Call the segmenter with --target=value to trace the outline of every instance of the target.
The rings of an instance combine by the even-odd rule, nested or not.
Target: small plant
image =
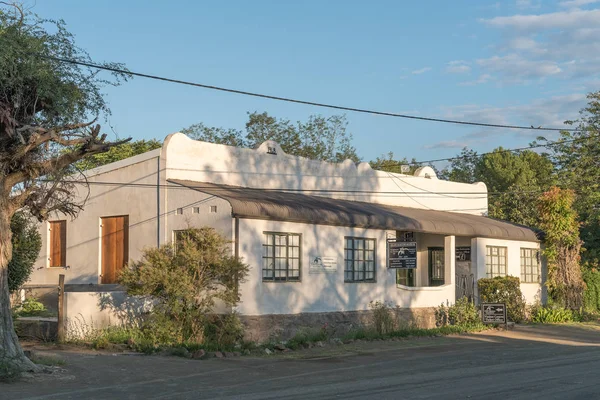
[[[43,304],[33,297],[27,297],[23,302],[13,309],[13,312],[16,317],[40,316],[44,316],[50,314]]]
[[[435,311],[436,325],[437,327],[441,327],[450,325],[459,326],[471,326],[479,323],[479,313],[477,307],[465,297],[461,297],[455,304],[449,306],[442,303]]]
[[[378,301],[370,301],[369,306],[372,311],[372,322],[375,329],[379,334],[386,334],[391,332],[395,330],[396,325],[396,321],[394,317],[393,309],[392,305],[386,302]]]
[[[480,301],[486,303],[505,303],[506,305],[508,319],[514,322],[519,323],[525,320],[526,303],[521,291],[519,278],[510,276],[504,277],[484,278],[477,281],[478,286]]]
[[[532,309],[531,314],[531,321],[535,323],[566,323],[573,322],[579,320],[577,313],[570,309],[566,309],[561,307],[549,307],[537,306]]]

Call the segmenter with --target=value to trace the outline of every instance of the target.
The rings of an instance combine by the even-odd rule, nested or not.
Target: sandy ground
[[[262,357],[242,357],[202,360],[169,357],[103,353],[77,348],[35,347],[37,354],[64,359],[66,365],[56,368],[56,373],[39,375],[29,380],[0,385],[0,399],[208,399],[213,398],[236,399],[335,399],[358,398],[397,399],[600,399],[600,324],[575,324],[569,325],[517,326],[513,331],[490,331],[469,335],[395,341],[357,342],[347,345],[331,346]]]

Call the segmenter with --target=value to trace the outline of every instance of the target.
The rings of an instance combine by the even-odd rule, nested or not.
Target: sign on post
[[[507,324],[507,320],[506,305],[503,303],[481,303],[482,311],[482,322],[485,324]]]
[[[417,268],[417,249],[416,242],[411,242],[397,241],[397,239],[388,239],[387,244],[388,268],[395,269],[412,269]]]

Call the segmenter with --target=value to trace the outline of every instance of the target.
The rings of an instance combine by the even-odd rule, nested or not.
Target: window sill
[[[377,283],[377,281],[375,280],[369,280],[365,281],[344,281],[344,283],[353,284],[358,284],[365,283],[370,284]]]
[[[432,286],[420,287],[411,287],[398,284],[396,284],[397,289],[408,291],[442,291],[451,286],[453,285]]]

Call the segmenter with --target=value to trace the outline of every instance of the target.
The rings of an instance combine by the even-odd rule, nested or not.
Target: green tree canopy
[[[17,4],[0,2],[0,356],[1,374],[9,371],[17,373],[38,368],[24,355],[14,330],[10,309],[8,276],[13,247],[11,223],[16,212],[22,210],[41,220],[47,219],[52,211],[74,216],[82,207],[81,201],[74,196],[74,186],[61,178],[70,173],[72,164],[87,156],[105,152],[113,146],[128,141],[110,142],[95,123],[97,118],[110,113],[102,91],[103,85],[117,85],[128,76],[121,74],[107,74],[71,63],[62,62],[56,58],[92,63],[88,54],[76,45],[72,34],[67,30],[63,21],[45,20],[26,12]],[[122,64],[100,64],[110,67],[123,68]]]
[[[155,139],[149,140],[141,140],[133,141],[116,146],[104,153],[96,154],[86,158],[76,163],[76,167],[81,170],[86,170],[99,167],[111,163],[118,161],[160,148],[162,146],[162,142]]]
[[[40,235],[35,224],[29,216],[22,212],[18,212],[13,215],[11,222],[12,240],[13,251],[12,256],[8,266],[8,280],[9,290],[12,292],[17,290],[28,280],[33,268],[35,261],[39,255],[42,243]]]
[[[249,118],[244,130],[209,127],[201,123],[195,124],[180,131],[196,140],[247,148],[255,148],[265,141],[270,140],[276,141],[287,154],[304,157],[311,159],[338,162],[350,159],[356,162],[361,161],[351,143],[353,137],[347,130],[347,122],[345,116],[339,116],[325,117],[317,115],[311,115],[306,122],[299,121],[295,123],[285,119],[278,119],[266,113],[248,113]]]
[[[565,122],[576,131],[562,131],[557,144],[548,147],[549,156],[556,168],[560,186],[574,190],[576,194],[574,208],[578,212],[581,223],[581,235],[586,251],[583,252],[584,261],[595,267],[600,267],[600,91],[588,94],[588,105],[581,110],[579,119]],[[541,145],[549,141],[544,138],[539,138]]]

